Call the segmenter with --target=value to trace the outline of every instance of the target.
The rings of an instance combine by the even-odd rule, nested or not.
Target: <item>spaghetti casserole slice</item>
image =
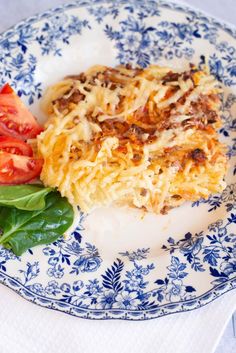
[[[217,131],[221,124],[219,113],[220,101],[218,96],[220,89],[217,81],[210,75],[191,66],[189,70],[182,72],[176,72],[168,68],[152,65],[145,69],[135,68],[128,65],[114,68],[103,66],[94,66],[82,74],[69,77],[49,88],[44,98],[44,105],[49,118],[45,130],[38,138],[38,147],[44,162],[41,178],[45,185],[56,187],[73,205],[77,205],[85,212],[102,205],[119,204],[126,204],[157,213],[165,213],[171,208],[178,206],[187,200],[194,201],[222,191],[226,185],[224,181],[227,165],[225,146],[219,141]]]

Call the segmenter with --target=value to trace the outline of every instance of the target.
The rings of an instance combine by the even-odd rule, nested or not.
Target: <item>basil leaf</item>
[[[15,254],[19,256],[28,249],[40,244],[48,244],[56,240],[72,225],[74,216],[73,208],[67,200],[66,198],[62,198],[58,192],[51,192],[46,198],[46,204],[43,210],[28,211],[20,210],[16,208],[6,208],[4,207],[0,208],[0,226],[3,230],[3,234],[0,238],[0,244],[11,249]]]
[[[21,210],[26,210],[31,211],[43,209],[45,206],[45,199],[46,195],[54,189],[48,187],[48,189],[40,185],[27,185],[5,186],[0,186],[0,205],[11,207],[15,207]]]

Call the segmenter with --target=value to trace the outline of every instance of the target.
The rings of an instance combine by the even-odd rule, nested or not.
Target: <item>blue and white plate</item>
[[[230,168],[227,177],[228,186],[222,194],[211,196],[209,200],[186,204],[164,215],[142,214],[137,210],[108,208],[98,209],[88,216],[80,214],[76,231],[65,241],[61,240],[50,245],[36,248],[20,257],[16,257],[8,250],[0,248],[0,281],[25,298],[44,307],[59,310],[79,317],[95,319],[128,319],[133,320],[150,319],[178,312],[188,311],[203,306],[236,286],[236,74],[236,30],[228,25],[186,7],[163,1],[115,1],[103,0],[83,1],[79,0],[24,21],[0,36],[0,83],[8,81],[39,118],[43,119],[40,107],[40,98],[47,86],[69,74],[76,74],[95,64],[115,65],[121,63],[132,63],[144,66],[154,63],[180,68],[187,67],[189,62],[202,66],[208,64],[212,73],[224,84],[222,114],[224,126],[220,131],[221,137],[229,147]]]

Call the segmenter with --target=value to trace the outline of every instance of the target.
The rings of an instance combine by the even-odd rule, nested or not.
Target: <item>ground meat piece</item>
[[[182,197],[180,195],[176,194],[171,197],[176,200],[180,200]]]
[[[117,86],[116,84],[112,83],[109,88],[111,90],[115,90]]]
[[[85,83],[86,79],[86,76],[83,72],[77,75],[71,75],[64,77],[67,79],[79,80],[81,83]]]
[[[58,110],[61,112],[67,108],[68,108],[69,104],[72,103],[78,104],[80,101],[84,99],[84,95],[80,93],[80,91],[79,90],[75,90],[68,98],[63,97],[59,98],[54,101],[54,105],[56,102]]]
[[[193,74],[198,71],[197,69],[193,68],[189,69],[191,70],[186,71],[183,73],[175,73],[171,71],[166,74],[163,78],[164,82],[164,84],[169,82],[178,81],[179,77],[181,77],[182,75],[183,80],[187,81],[185,80],[192,78]]]
[[[190,108],[190,114],[196,117],[193,119],[194,125],[204,129],[207,125],[212,124],[218,121],[219,118],[217,113],[213,108],[212,110],[211,101],[212,99],[210,96],[200,95],[200,97],[196,102],[192,102]],[[188,122],[186,121],[181,124],[184,125]],[[214,99],[217,100],[217,98],[212,98]]]
[[[125,66],[125,68],[129,70],[132,69],[132,65],[129,63],[128,62]]]
[[[212,124],[216,122],[218,120],[218,116],[216,112],[212,110],[209,110],[207,114],[207,118],[208,124]]]
[[[160,213],[163,215],[167,214],[168,212],[171,208],[171,207],[166,205],[161,209]]]
[[[220,98],[218,94],[209,94],[209,96],[208,96],[210,100],[220,105],[221,101]]]
[[[59,98],[52,103],[56,103],[57,105],[58,110],[61,112],[67,108],[68,104],[68,103],[67,99],[66,99],[62,97],[60,98]]]
[[[198,71],[197,69],[192,69],[183,73],[183,78],[186,82],[187,79],[192,79],[194,73]]]
[[[133,77],[138,74],[142,72],[143,70],[142,68],[138,67],[133,67],[132,64],[129,63],[125,65],[125,67],[127,70],[131,70],[133,73]]]
[[[198,148],[194,149],[191,153],[190,151],[190,156],[195,162],[199,163],[203,163],[207,158],[205,153],[202,149]]]
[[[191,71],[187,71],[185,72],[184,72],[183,76],[183,80],[185,80],[185,81],[191,78],[192,76]]]
[[[81,91],[77,90],[69,97],[69,101],[71,104],[71,102],[76,104],[80,102],[80,101],[84,99],[84,95],[79,92]]]
[[[143,188],[142,189],[140,193],[140,195],[144,197],[144,195],[145,197],[147,193],[147,189]]]
[[[133,156],[132,160],[135,162],[137,162],[141,161],[142,157],[142,155],[137,153],[136,152]]]
[[[134,78],[137,74],[138,75],[143,72],[143,68],[137,67],[136,67],[132,69],[133,71],[133,76]]]
[[[181,75],[182,74],[171,72],[173,71],[169,71],[163,78],[163,82],[164,84],[169,82],[178,81],[178,79]]]

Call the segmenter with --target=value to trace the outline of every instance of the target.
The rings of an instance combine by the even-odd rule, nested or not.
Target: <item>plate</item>
[[[208,200],[185,204],[166,215],[143,214],[138,210],[111,208],[98,209],[89,215],[79,214],[76,229],[67,240],[61,240],[50,245],[35,248],[18,258],[5,248],[0,248],[0,281],[25,298],[44,307],[54,309],[80,317],[92,319],[114,319],[135,320],[150,319],[178,312],[188,311],[203,306],[236,286],[236,96],[236,30],[230,26],[186,7],[163,1],[108,1],[94,0],[89,2],[81,1],[54,9],[26,20],[0,36],[0,73],[1,83],[8,81],[39,118],[44,119],[40,107],[40,98],[47,86],[67,75],[78,73],[97,63],[114,66],[119,63],[130,63],[146,66],[152,63],[182,68],[193,62],[201,67],[208,63],[211,71],[224,85],[222,116],[224,124],[220,131],[221,137],[229,147],[230,168],[227,177],[227,187],[221,195],[211,196]]]

